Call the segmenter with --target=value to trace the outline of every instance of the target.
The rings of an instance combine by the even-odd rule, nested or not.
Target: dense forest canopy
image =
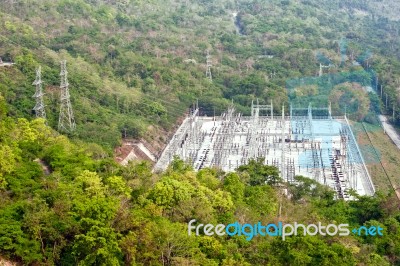
[[[400,4],[395,1],[383,0],[330,1],[326,0],[238,0],[205,1],[201,0],[0,0],[0,56],[4,62],[15,62],[12,67],[0,67],[0,257],[27,265],[343,265],[400,265],[400,215],[397,198],[382,185],[375,197],[360,197],[355,201],[334,200],[332,191],[307,178],[298,177],[297,186],[283,183],[276,168],[253,161],[229,174],[212,168],[196,172],[178,157],[164,173],[153,173],[149,162],[134,162],[122,167],[113,160],[112,150],[121,143],[122,138],[145,139],[151,143],[166,143],[168,135],[197,99],[202,114],[210,115],[222,113],[232,101],[239,112],[249,114],[251,102],[257,98],[263,103],[273,100],[277,111],[295,97],[300,97],[300,104],[315,100],[315,92],[325,88],[331,93],[323,101],[334,101],[335,112],[343,112],[342,98],[349,109],[354,108],[353,120],[375,122],[369,113],[392,113],[399,101],[400,73]],[[278,238],[257,237],[248,242],[244,237],[191,236],[187,235],[187,224],[192,218],[204,223],[257,222],[347,223],[351,226],[381,226],[384,236],[293,236],[284,241]],[[67,60],[71,98],[77,125],[76,131],[66,136],[56,132],[59,109],[60,60]],[[33,118],[35,69],[41,65],[48,122]],[[205,76],[207,50],[211,56],[212,83]],[[396,153],[385,154],[389,165],[398,165]],[[378,88],[378,93],[361,93],[360,86]],[[395,112],[394,123],[400,124],[400,112]],[[352,105],[354,97],[360,99],[360,106]],[[320,77],[320,64],[327,66]],[[307,79],[309,84],[296,84]]]

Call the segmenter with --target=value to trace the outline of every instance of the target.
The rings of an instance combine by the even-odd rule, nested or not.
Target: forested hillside
[[[393,104],[397,99],[396,89],[399,85],[400,66],[398,62],[400,42],[398,32],[399,22],[389,20],[375,8],[372,1],[367,5],[362,1],[345,2],[341,1],[230,1],[207,2],[203,1],[98,1],[71,0],[45,1],[4,1],[0,3],[1,18],[0,56],[6,61],[16,62],[15,68],[0,70],[0,88],[7,102],[11,103],[10,114],[31,119],[34,104],[32,83],[37,65],[42,65],[50,127],[56,127],[58,116],[59,61],[65,58],[68,62],[72,101],[75,111],[78,128],[75,134],[78,138],[112,147],[118,144],[124,131],[127,137],[144,137],[157,140],[157,128],[169,129],[187,110],[197,98],[203,111],[210,114],[223,112],[232,98],[240,112],[246,112],[252,99],[259,98],[263,101],[273,99],[277,107],[288,100],[285,88],[287,80],[298,77],[317,76],[322,56],[338,67],[325,70],[332,73],[357,69],[351,59],[358,60],[364,68],[374,69],[378,74],[378,82],[389,96],[388,113],[392,111]],[[213,82],[209,83],[205,76],[206,49],[211,51]],[[340,48],[340,41],[345,39],[346,45]],[[342,63],[343,51],[347,57]]]
[[[400,215],[397,198],[388,188],[386,174],[374,164],[370,168],[380,175],[372,178],[380,184],[376,197],[359,197],[357,201],[347,202],[333,199],[333,191],[300,176],[297,186],[281,183],[276,168],[253,161],[230,174],[213,169],[204,169],[197,173],[177,158],[165,173],[153,173],[147,162],[134,162],[124,167],[114,161],[112,150],[121,143],[122,138],[145,139],[151,143],[165,144],[177,123],[198,99],[201,114],[218,115],[233,101],[238,112],[248,114],[252,100],[259,98],[261,104],[273,100],[278,113],[289,102],[288,85],[321,76],[317,81],[329,80],[329,86],[371,105],[348,114],[350,118],[359,122],[377,122],[369,113],[395,113],[393,123],[399,124],[400,50],[398,3],[391,1],[356,0],[352,1],[305,0],[301,1],[226,0],[216,1],[194,0],[5,0],[0,2],[0,56],[4,62],[14,62],[13,67],[0,67],[0,257],[24,265],[325,265],[400,265]],[[352,227],[376,225],[383,228],[384,236],[292,236],[285,241],[272,237],[256,237],[248,242],[245,237],[188,236],[187,224],[192,218],[204,223],[258,222],[347,223]],[[76,131],[63,135],[57,132],[60,90],[60,60],[67,60],[71,98],[77,125]],[[33,114],[35,70],[40,64],[42,69],[48,125]],[[397,179],[398,151],[389,150],[382,157],[391,177]],[[313,96],[315,83],[295,91],[296,96]],[[208,50],[212,61],[212,82],[206,78],[206,56]],[[356,91],[361,85],[378,88],[376,94]],[[380,146],[384,150],[387,145],[380,134],[372,132]],[[344,114],[343,106],[334,101],[335,114]],[[320,64],[328,66],[320,74]],[[333,100],[343,95],[331,94]],[[349,107],[354,99],[346,99]]]
[[[92,144],[74,143],[45,126],[43,119],[29,122],[25,119],[14,120],[6,117],[6,109],[2,100],[0,129],[2,144],[0,152],[0,256],[25,265],[244,265],[387,265],[400,263],[400,214],[395,197],[379,194],[375,197],[361,197],[356,201],[347,202],[333,199],[333,192],[309,179],[299,178],[300,185],[287,187],[292,197],[288,199],[279,180],[278,171],[273,167],[254,161],[238,169],[237,173],[226,174],[213,169],[204,169],[197,173],[177,159],[165,173],[153,174],[148,163],[133,163],[124,168],[106,156],[101,147]],[[249,242],[245,236],[228,237],[187,235],[187,222],[194,218],[203,223],[229,223],[237,221],[244,223],[296,222],[348,223],[352,227],[375,225],[383,228],[384,236],[293,236],[283,241],[278,237],[255,237]]]

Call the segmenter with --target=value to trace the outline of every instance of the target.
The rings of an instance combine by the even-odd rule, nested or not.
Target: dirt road
[[[399,149],[400,149],[400,137],[399,135],[391,124],[390,125],[386,117],[382,115],[379,115],[379,118],[386,133],[392,140]]]

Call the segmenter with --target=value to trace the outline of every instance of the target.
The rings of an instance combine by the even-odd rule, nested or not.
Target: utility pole
[[[385,93],[386,97],[386,102],[385,107],[387,110],[388,100],[387,93]]]
[[[274,71],[270,73],[270,78],[272,78],[270,79],[275,78],[276,74],[276,72],[274,69]]]
[[[212,64],[211,55],[209,54],[209,50],[207,50],[206,63],[207,64],[206,77],[211,81],[212,81],[212,77],[211,70]]]
[[[282,159],[281,165],[282,165],[281,169],[282,179],[286,181],[286,171],[285,166],[286,168],[285,159],[286,161],[285,156],[285,110],[284,105],[283,103],[282,110],[282,137],[281,141],[282,145],[282,152],[281,161]]]
[[[270,103],[271,101],[271,106],[270,115],[272,121],[273,119],[273,102],[271,99]]]
[[[34,112],[35,110],[36,118],[41,118],[46,119],[46,114],[44,106],[42,86],[41,73],[41,66],[39,66],[36,71],[36,78],[32,85],[36,86],[36,90],[34,95],[33,96],[36,100],[36,104],[34,108],[33,107]]]
[[[393,122],[395,122],[395,105],[393,102]]]
[[[66,61],[64,60],[65,61],[61,61],[61,74],[60,72],[61,79],[61,83],[60,87],[61,91],[61,95],[60,100],[61,102],[59,118],[58,129],[59,131],[70,132],[74,131],[76,127],[74,116],[71,103],[70,100],[69,87],[68,78],[68,74],[66,66]]]

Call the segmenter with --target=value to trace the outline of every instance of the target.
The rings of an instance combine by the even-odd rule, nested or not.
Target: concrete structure
[[[241,165],[245,164],[252,158],[264,158],[265,164],[275,166],[280,170],[281,176],[285,181],[296,182],[294,178],[297,174],[312,178],[321,183],[329,186],[336,191],[338,198],[350,199],[349,190],[354,189],[359,195],[373,195],[375,190],[361,153],[348,121],[346,117],[331,117],[330,108],[312,108],[310,104],[308,108],[291,108],[289,117],[282,110],[282,115],[274,116],[273,105],[261,105],[257,103],[252,105],[251,116],[246,117],[236,113],[232,107],[218,118],[208,117],[198,117],[198,108],[188,117],[184,121],[163,152],[155,166],[155,170],[165,170],[175,155],[192,163],[196,171],[206,167],[218,167],[225,171],[233,171]]]
[[[14,63],[8,62],[3,62],[1,58],[0,59],[0,67],[10,67],[14,65]]]

